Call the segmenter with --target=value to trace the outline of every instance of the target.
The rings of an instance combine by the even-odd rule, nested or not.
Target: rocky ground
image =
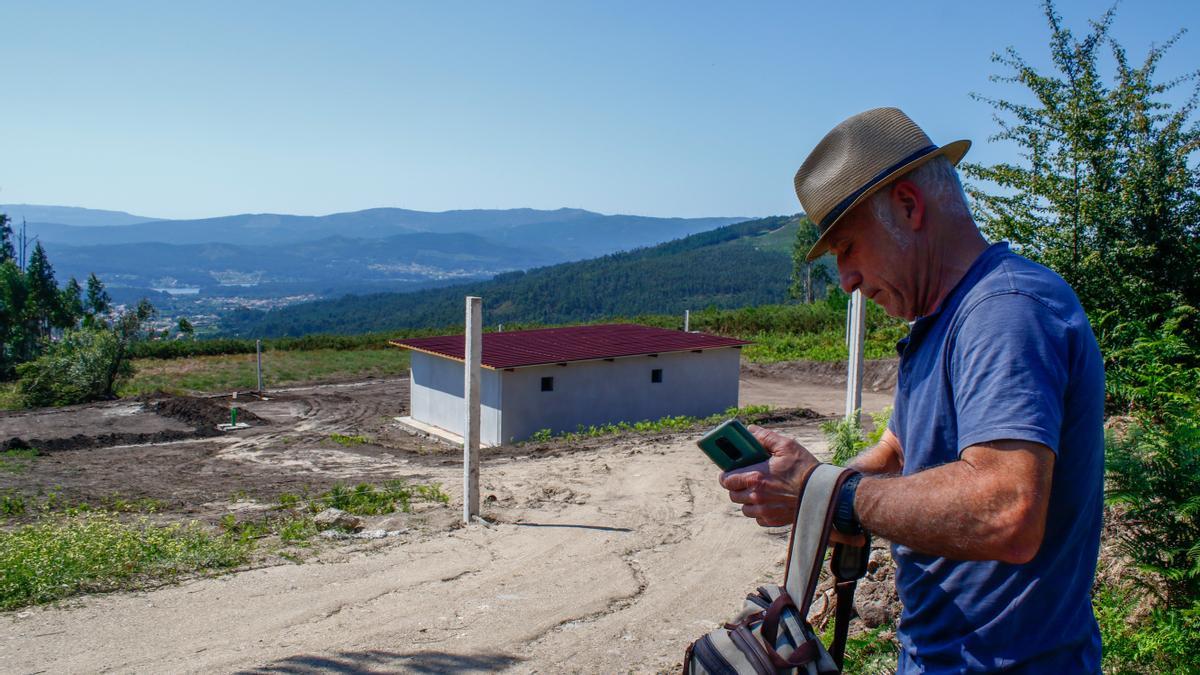
[[[506,447],[484,452],[481,473],[484,523],[460,527],[462,469],[459,451],[406,434],[391,419],[407,411],[406,379],[311,387],[268,394],[267,400],[239,398],[242,418],[255,417],[252,429],[227,435],[208,431],[233,403],[227,398],[175,400],[171,396],[0,417],[0,436],[11,446],[51,447],[26,473],[0,475],[0,491],[54,489],[68,499],[96,500],[117,492],[131,498],[150,497],[165,505],[156,518],[213,521],[228,513],[264,507],[284,492],[325,489],[334,483],[379,482],[393,478],[440,483],[451,496],[451,505],[374,518],[369,526],[400,533],[382,540],[327,543],[303,564],[264,559],[256,568],[143,592],[84,597],[51,606],[0,614],[0,672],[484,672],[656,672],[675,668],[688,642],[727,619],[756,585],[781,579],[787,529],[764,529],[743,518],[716,482],[717,471],[693,445],[697,433],[632,435]],[[841,412],[844,394],[834,378],[797,366],[746,369],[742,405],[761,403],[796,409],[776,416],[771,425],[823,453],[818,417],[800,411],[806,407],[826,416]],[[887,620],[895,607],[886,555],[880,549],[876,568],[859,594],[860,613],[869,626]],[[863,397],[868,411],[888,404],[890,396],[883,390]],[[343,447],[332,434],[364,436],[368,442]],[[170,434],[156,440],[134,434]]]

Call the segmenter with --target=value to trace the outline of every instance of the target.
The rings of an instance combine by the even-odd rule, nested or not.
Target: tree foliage
[[[826,285],[834,281],[835,275],[831,270],[832,264],[830,256],[823,256],[810,262],[806,258],[809,251],[819,238],[820,232],[817,226],[805,215],[800,221],[792,252],[792,282],[789,290],[790,296],[809,304],[813,303]]]
[[[1039,70],[1011,48],[992,58],[1010,71],[991,79],[1020,86],[1030,102],[975,96],[994,106],[1000,131],[992,138],[1018,145],[1023,161],[990,166],[964,164],[967,175],[1001,188],[997,192],[973,185],[969,190],[985,230],[993,238],[1009,240],[1018,252],[1059,272],[1072,285],[1087,311],[1116,311],[1129,320],[1161,315],[1180,302],[1200,307],[1200,244],[1200,183],[1193,158],[1200,147],[1200,127],[1192,118],[1197,105],[1197,71],[1166,81],[1155,80],[1158,66],[1182,32],[1160,46],[1153,46],[1139,64],[1132,63],[1126,52],[1110,35],[1114,9],[1091,23],[1089,33],[1078,39],[1063,23],[1051,2],[1044,4],[1050,31],[1051,73]],[[1194,86],[1182,105],[1174,106],[1167,101],[1169,91],[1190,83]],[[1110,78],[1105,75],[1104,53],[1110,55],[1115,68]]]
[[[88,277],[83,320],[85,326],[103,325],[105,316],[111,309],[111,299],[100,280],[93,272]]]

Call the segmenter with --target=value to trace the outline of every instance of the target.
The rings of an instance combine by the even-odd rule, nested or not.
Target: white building
[[[481,444],[494,445],[522,440],[545,428],[553,432],[575,431],[578,427],[625,421],[632,422],[679,415],[704,417],[737,406],[741,347],[749,342],[726,337],[626,324],[615,324],[492,333],[483,335],[481,385]],[[410,424],[461,439],[464,423],[464,336],[456,335],[391,341],[394,346],[411,349]]]

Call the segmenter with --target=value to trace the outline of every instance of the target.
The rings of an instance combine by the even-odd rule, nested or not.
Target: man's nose
[[[847,294],[851,293],[861,285],[862,281],[862,275],[855,270],[849,269],[843,269],[839,267],[839,278],[841,287]]]

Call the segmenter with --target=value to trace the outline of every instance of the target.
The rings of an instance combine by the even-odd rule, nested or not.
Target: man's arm
[[[996,560],[1017,564],[1028,562],[1037,554],[1044,537],[1055,455],[1047,446],[1024,441],[997,441],[967,448],[961,454],[959,460],[907,476],[864,477],[858,486],[855,498],[855,512],[866,530],[924,553],[962,560]]]
[[[1022,441],[999,441],[966,448],[959,460],[907,476],[866,476],[858,486],[855,502],[857,516],[867,530],[924,553],[960,559],[985,560],[1024,563],[1035,556],[1044,536],[1054,459],[1053,451],[1043,445]],[[789,525],[794,517],[801,479],[818,461],[795,440],[769,430],[753,427],[752,432],[773,455],[768,462],[721,475],[721,482],[745,514],[765,526]],[[867,468],[882,467],[894,470],[885,451],[876,446],[862,464]]]
[[[878,444],[861,452],[847,466],[865,475],[894,474],[900,473],[903,468],[903,451],[899,440],[889,429],[885,429]]]

